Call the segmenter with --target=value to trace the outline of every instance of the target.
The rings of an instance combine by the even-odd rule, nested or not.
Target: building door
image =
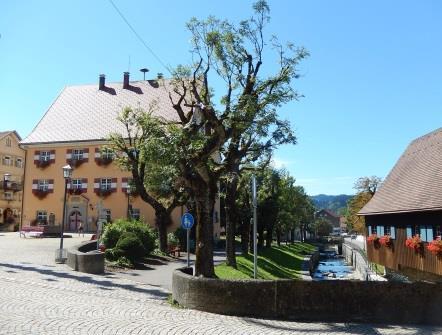
[[[73,211],[72,211],[69,217],[69,230],[72,231],[77,231],[78,227],[80,226],[80,222],[82,222],[82,216],[80,212],[81,211],[75,210]]]

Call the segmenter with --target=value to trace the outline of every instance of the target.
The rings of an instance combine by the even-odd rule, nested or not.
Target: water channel
[[[354,269],[346,263],[344,257],[337,255],[335,251],[327,251],[320,254],[320,258],[319,263],[315,271],[312,275],[312,279],[316,281],[327,280],[345,280],[354,279]]]

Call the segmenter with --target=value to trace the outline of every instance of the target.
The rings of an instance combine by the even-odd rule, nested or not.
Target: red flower
[[[374,243],[378,242],[379,238],[378,238],[377,234],[373,234],[369,236],[368,236],[366,240],[368,244],[369,243]]]
[[[379,243],[384,246],[388,247],[392,246],[392,239],[389,235],[385,235],[379,238]]]
[[[436,239],[430,242],[429,243],[427,247],[428,250],[432,253],[439,256],[440,255],[442,255],[442,243],[441,236],[438,236]]]
[[[405,244],[408,248],[412,248],[413,249],[417,252],[421,250],[422,248],[422,241],[420,238],[419,234],[417,234],[414,236],[406,239]]]

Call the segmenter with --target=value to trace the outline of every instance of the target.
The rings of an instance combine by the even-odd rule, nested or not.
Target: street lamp
[[[56,263],[64,263],[66,259],[66,257],[63,253],[63,239],[65,222],[66,210],[66,202],[67,186],[72,176],[73,168],[69,165],[67,165],[62,168],[63,172],[63,177],[65,180],[64,196],[63,207],[63,213],[61,229],[60,244],[60,248],[57,252],[56,259]]]
[[[126,190],[127,196],[127,219],[129,220],[131,219],[131,215],[130,202],[131,189],[130,185],[128,185]]]

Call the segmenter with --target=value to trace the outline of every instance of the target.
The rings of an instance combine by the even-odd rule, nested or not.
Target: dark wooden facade
[[[371,243],[367,243],[367,253],[369,261],[383,265],[387,268],[401,272],[407,272],[411,269],[435,275],[442,276],[442,255],[437,256],[426,249],[428,244],[424,242],[424,246],[419,253],[406,246],[405,242],[407,238],[407,227],[411,227],[414,235],[421,225],[430,226],[433,228],[433,235],[435,239],[442,227],[442,211],[429,211],[427,212],[412,212],[397,214],[391,214],[371,215],[365,216],[366,227],[370,226],[372,230],[375,226],[382,226],[384,227],[391,226],[395,227],[395,238],[390,248],[382,245]]]

